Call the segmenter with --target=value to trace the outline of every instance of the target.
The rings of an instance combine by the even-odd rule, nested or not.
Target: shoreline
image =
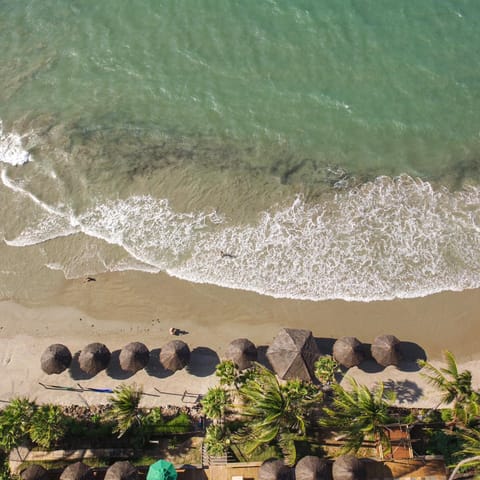
[[[461,292],[449,292],[416,299],[365,303],[336,301],[320,302],[281,300],[246,292],[190,283],[163,275],[144,274],[137,272],[119,272],[96,276],[95,281],[85,282],[81,280],[65,281],[56,294],[39,302],[23,306],[11,300],[0,301],[0,348],[3,379],[0,390],[0,400],[6,401],[14,396],[25,395],[40,402],[52,401],[64,404],[92,404],[108,402],[108,395],[89,392],[58,392],[44,389],[39,383],[74,386],[78,383],[90,388],[113,388],[123,382],[142,384],[145,392],[157,394],[155,387],[167,394],[143,397],[145,405],[186,405],[218,382],[213,369],[231,340],[242,337],[250,338],[257,346],[268,346],[281,327],[310,329],[316,338],[331,340],[345,335],[356,336],[361,342],[371,343],[377,334],[391,334],[425,352],[427,359],[439,365],[443,349],[449,349],[456,355],[459,365],[480,375],[480,338],[479,331],[480,289]],[[90,379],[78,379],[68,371],[50,377],[40,370],[40,355],[50,343],[65,343],[74,354],[90,342],[104,342],[113,353],[131,341],[142,341],[152,350],[160,348],[173,338],[180,338],[190,346],[195,361],[191,363],[192,367],[161,378],[143,370],[128,378],[105,371]],[[363,384],[372,385],[379,381],[387,381],[404,388],[415,382],[417,395],[408,406],[437,405],[437,395],[418,374],[418,369],[400,369],[393,367],[372,371],[355,367],[347,372]],[[179,337],[172,337],[169,333],[170,326],[189,332]],[[185,391],[192,393],[187,402],[180,400]]]

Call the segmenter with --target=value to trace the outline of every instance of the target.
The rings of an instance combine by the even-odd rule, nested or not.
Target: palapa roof
[[[401,358],[399,350],[400,342],[394,335],[378,335],[374,340],[371,347],[371,352],[373,357],[379,364],[383,366],[394,365],[398,365]]]
[[[335,343],[333,347],[333,355],[336,361],[342,365],[348,368],[359,365],[363,360],[364,356],[361,350],[361,344],[357,338],[353,337],[340,337]]]
[[[283,460],[279,459],[268,459],[261,464],[259,471],[259,480],[292,480],[292,473],[290,467],[286,466]]]
[[[81,462],[76,462],[66,467],[63,471],[60,477],[60,480],[93,480],[94,478],[92,470],[88,466]]]
[[[104,344],[98,343],[91,343],[85,347],[80,353],[79,358],[79,367],[85,372],[90,375],[95,375],[108,366],[111,355],[109,349]]]
[[[175,371],[183,369],[190,361],[190,350],[187,344],[180,340],[174,340],[169,342],[161,348],[160,355],[160,362],[166,370]]]
[[[128,461],[117,461],[108,468],[105,475],[104,480],[136,480],[138,476],[138,472],[136,468]]]
[[[365,466],[360,459],[352,455],[342,455],[335,460],[333,464],[332,471],[333,480],[366,480],[366,470]]]
[[[295,467],[295,480],[325,480],[329,478],[327,464],[325,460],[320,458],[316,456],[306,456],[300,459]]]
[[[233,361],[241,371],[252,366],[252,362],[256,361],[258,356],[256,347],[251,341],[245,338],[240,338],[232,341],[228,346],[225,353],[225,359]]]
[[[65,345],[61,344],[52,344],[44,351],[41,357],[41,367],[44,372],[48,374],[58,374],[62,372],[67,369],[70,365],[72,360],[72,356],[70,351]]]
[[[320,354],[316,343],[311,331],[299,329],[282,328],[277,335],[267,350],[267,357],[275,372],[279,377],[286,380],[295,378],[303,380],[311,380],[314,376],[314,364]]]
[[[34,464],[28,467],[21,472],[20,476],[22,480],[48,480],[48,471],[40,465]]]
[[[123,347],[119,356],[119,362],[122,369],[134,373],[146,367],[148,363],[150,353],[147,347],[143,343],[139,342],[132,342]]]

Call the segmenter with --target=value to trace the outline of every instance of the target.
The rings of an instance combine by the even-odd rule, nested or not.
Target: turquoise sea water
[[[0,0],[0,118],[3,122],[0,143],[0,236],[5,240],[0,248],[0,292],[4,297],[16,295],[53,270],[62,270],[67,278],[111,270],[136,269],[168,273],[191,281],[211,283],[288,298],[368,300],[419,296],[443,290],[459,290],[480,286],[480,7],[479,1],[442,1],[226,0],[125,1]]]

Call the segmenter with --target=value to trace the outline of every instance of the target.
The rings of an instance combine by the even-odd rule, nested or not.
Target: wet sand
[[[0,400],[7,400],[16,395],[27,395],[40,401],[58,401],[62,403],[106,402],[107,395],[95,393],[59,392],[44,389],[38,382],[68,386],[82,385],[97,388],[112,388],[125,381],[143,385],[145,390],[159,396],[144,398],[148,404],[188,404],[215,383],[214,364],[221,358],[228,342],[239,337],[247,337],[259,346],[270,344],[280,327],[309,328],[317,338],[334,339],[344,335],[356,336],[361,342],[370,343],[376,335],[383,333],[395,334],[401,341],[412,344],[435,364],[444,349],[452,350],[460,362],[480,374],[480,337],[479,333],[480,290],[442,293],[419,299],[364,303],[338,301],[314,302],[276,299],[247,292],[224,289],[214,286],[193,284],[163,275],[153,275],[136,272],[118,272],[94,277],[95,281],[86,282],[82,280],[67,281],[50,297],[23,306],[11,300],[0,302],[0,340],[2,373]],[[104,343],[114,352],[130,341],[141,341],[154,351],[171,339],[170,326],[187,332],[179,338],[187,342],[194,353],[195,365],[192,370],[160,375],[142,371],[128,378],[112,370],[101,373],[92,379],[84,378],[72,369],[59,375],[47,376],[40,370],[39,360],[42,352],[51,343],[65,343],[74,354],[87,344],[96,341]],[[394,380],[405,385],[414,380],[418,392],[413,401],[422,404],[419,392],[430,397],[428,405],[436,404],[436,393],[421,380],[416,372],[389,367],[381,371],[371,372],[355,368],[348,372],[365,383],[372,384],[380,380]],[[169,393],[160,396],[155,388]],[[185,391],[194,395],[181,398]]]

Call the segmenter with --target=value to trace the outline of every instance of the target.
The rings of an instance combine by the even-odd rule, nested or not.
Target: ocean
[[[457,291],[480,287],[480,2],[473,0],[361,0],[81,0],[0,0],[0,297],[34,301],[48,294],[62,280],[114,271],[141,270],[155,275],[161,272],[190,281],[252,291],[279,298],[366,301],[419,297],[447,290]]]

